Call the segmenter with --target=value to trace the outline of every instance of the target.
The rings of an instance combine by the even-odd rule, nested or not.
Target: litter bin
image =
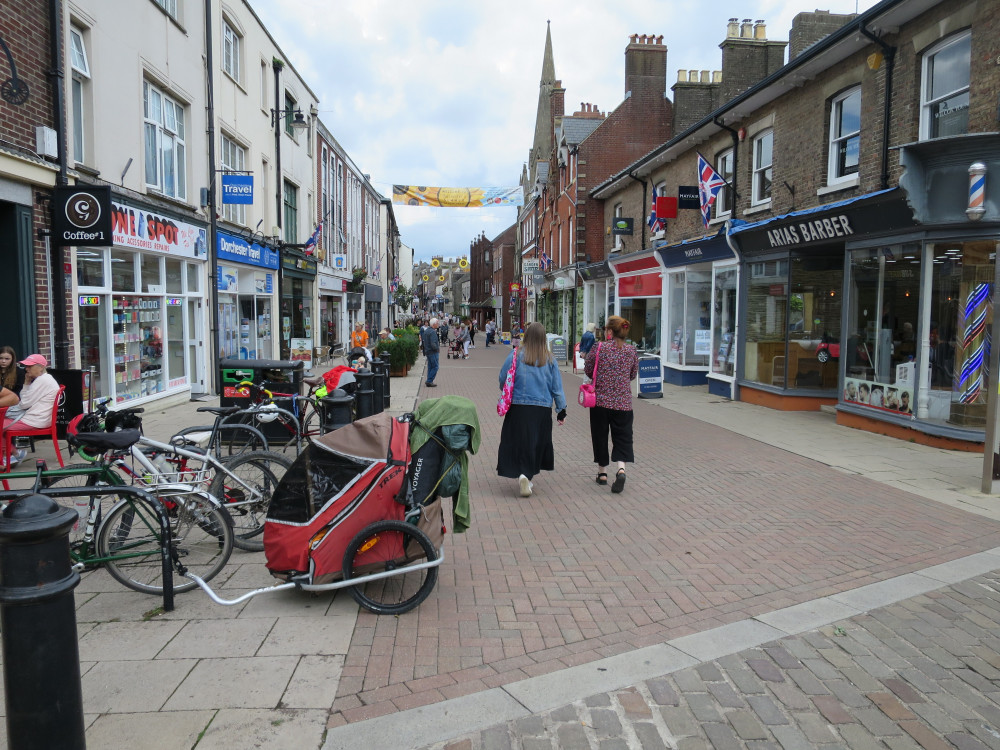
[[[275,393],[301,395],[304,360],[221,359],[220,363],[222,390],[220,406],[249,406],[249,397],[239,393],[237,389],[239,383],[247,380]],[[285,441],[289,436],[288,430],[278,421],[258,425],[269,440],[275,439]],[[294,413],[295,409],[291,397],[275,396],[274,401],[276,406]]]

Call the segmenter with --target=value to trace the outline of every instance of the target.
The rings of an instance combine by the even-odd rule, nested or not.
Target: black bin
[[[287,394],[301,395],[304,363],[300,360],[226,359],[222,359],[220,363],[222,390],[220,406],[249,406],[249,397],[239,394],[237,390],[239,382],[248,380],[275,394],[274,403],[278,407],[294,413],[295,409],[291,398],[281,396],[276,394]],[[259,425],[267,438],[285,441],[290,437],[288,431],[279,421]]]

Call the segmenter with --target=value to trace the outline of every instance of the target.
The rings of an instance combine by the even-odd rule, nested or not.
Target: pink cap
[[[48,363],[45,357],[39,354],[31,354],[19,363],[25,366],[40,365],[47,367]]]

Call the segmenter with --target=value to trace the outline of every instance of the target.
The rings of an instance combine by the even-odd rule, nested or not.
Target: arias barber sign
[[[54,187],[53,194],[53,227],[52,236],[55,244],[61,246],[109,246],[114,244],[112,230],[111,191],[109,187],[81,186]]]

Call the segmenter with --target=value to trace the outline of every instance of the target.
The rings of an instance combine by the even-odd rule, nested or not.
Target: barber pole
[[[980,162],[976,162],[971,165],[968,170],[970,174],[968,207],[966,210],[967,215],[970,220],[977,221],[981,219],[985,213],[985,180],[987,168],[985,164]]]

